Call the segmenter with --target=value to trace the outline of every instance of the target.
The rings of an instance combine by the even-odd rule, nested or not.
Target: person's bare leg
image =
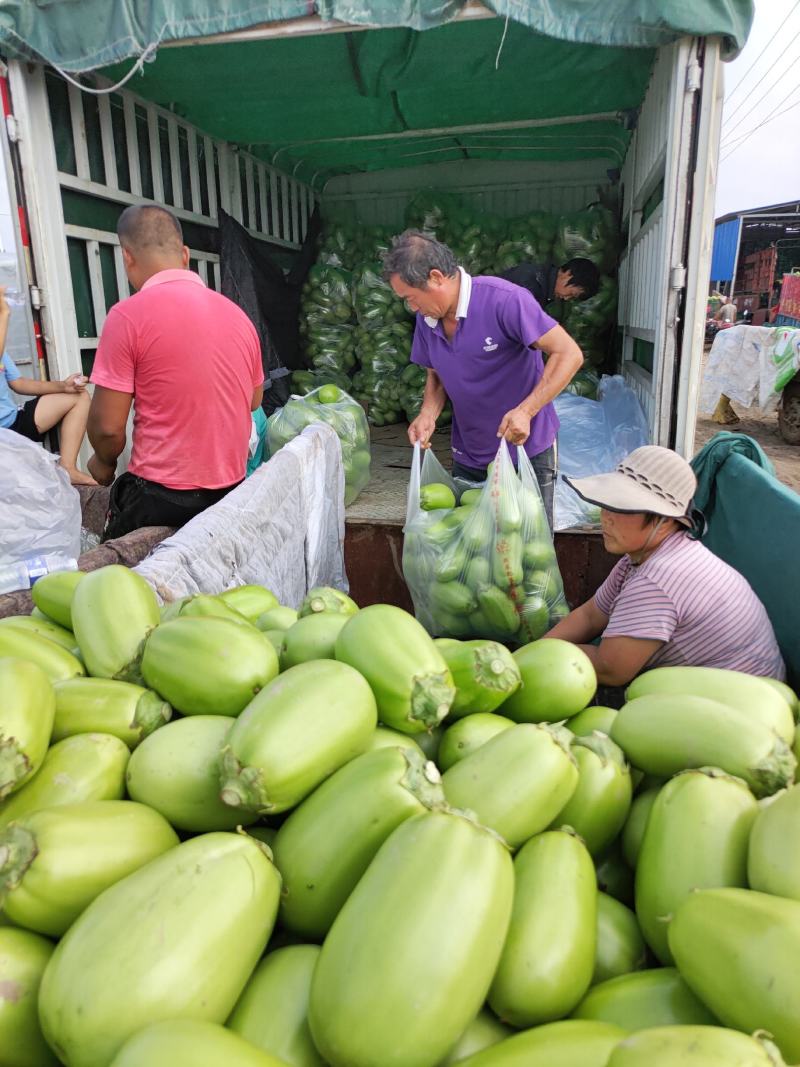
[[[59,463],[67,472],[72,483],[91,485],[97,484],[93,478],[77,468],[77,456],[85,433],[91,398],[87,392],[73,394],[65,393],[48,394],[41,397],[36,407],[35,420],[37,430],[42,434],[59,424],[60,456]]]

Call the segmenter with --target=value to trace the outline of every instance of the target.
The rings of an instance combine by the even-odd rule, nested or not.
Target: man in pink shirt
[[[205,286],[200,276],[188,270],[189,256],[178,220],[167,210],[150,205],[129,207],[121,214],[117,228],[127,275],[136,294],[114,305],[105,321],[91,377],[95,387],[88,422],[88,436],[94,451],[88,470],[102,484],[111,484],[126,441],[126,426],[132,401],[134,405],[132,453],[127,472],[113,482],[104,541],[145,525],[180,526],[218,500],[244,479],[252,412],[261,405],[264,379],[258,335],[250,320],[233,302]]]

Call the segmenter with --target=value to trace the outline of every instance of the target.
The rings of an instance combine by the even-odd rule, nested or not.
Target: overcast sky
[[[725,101],[715,215],[719,216],[736,210],[800,199],[800,0],[755,0],[756,13],[751,33],[741,54],[732,62],[724,64]],[[786,111],[773,121],[764,121],[782,111]]]

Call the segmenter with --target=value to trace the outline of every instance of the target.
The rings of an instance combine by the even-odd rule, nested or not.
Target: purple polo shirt
[[[558,323],[545,313],[529,291],[497,277],[471,277],[462,271],[457,328],[451,342],[446,336],[441,322],[418,314],[411,353],[412,362],[436,371],[453,406],[452,447],[454,459],[466,466],[484,470],[495,457],[498,445],[497,430],[504,415],[527,397],[542,377],[544,367],[541,351],[530,347]],[[553,404],[547,404],[533,419],[525,451],[531,457],[550,448],[556,436],[559,423]]]

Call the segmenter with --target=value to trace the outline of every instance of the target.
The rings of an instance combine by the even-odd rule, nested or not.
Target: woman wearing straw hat
[[[785,668],[770,621],[762,604],[744,577],[693,538],[692,498],[697,484],[691,466],[675,452],[655,445],[637,448],[610,473],[566,481],[581,498],[600,507],[604,545],[609,552],[622,557],[594,596],[559,622],[545,636],[578,643],[593,661],[600,685],[624,686],[646,667],[685,665],[719,667],[767,677],[785,679]]]

